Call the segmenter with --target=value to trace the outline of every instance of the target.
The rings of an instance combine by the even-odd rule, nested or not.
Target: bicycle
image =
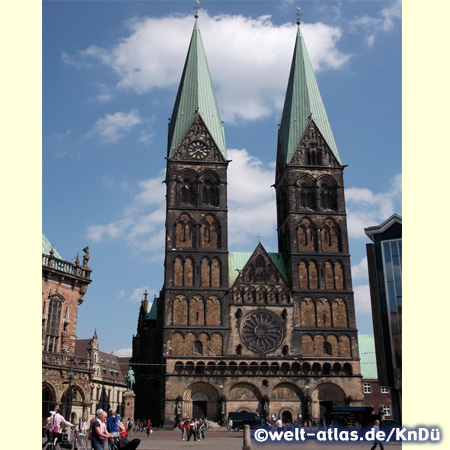
[[[69,442],[67,433],[53,433],[53,435],[49,441],[43,445],[43,450],[58,450],[63,449],[84,450],[88,450],[88,440],[85,435],[74,428],[73,431],[73,437]]]

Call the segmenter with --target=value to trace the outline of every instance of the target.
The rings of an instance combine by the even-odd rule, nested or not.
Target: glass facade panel
[[[387,303],[389,314],[388,320],[389,320],[390,335],[392,346],[395,350],[393,357],[393,362],[394,368],[401,367],[402,344],[401,340],[402,326],[402,291],[401,240],[384,241],[382,245],[382,250],[384,274],[384,280],[387,299]]]

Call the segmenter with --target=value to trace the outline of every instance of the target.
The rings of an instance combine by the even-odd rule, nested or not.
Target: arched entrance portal
[[[48,386],[44,385],[42,389],[42,418],[46,418],[50,416],[50,411],[54,409],[54,406],[56,402],[56,398],[54,393],[52,391]]]
[[[345,406],[346,395],[342,388],[332,383],[324,383],[317,387],[312,394],[312,420],[318,422],[322,420],[324,424],[326,419],[326,414],[332,411],[333,407],[338,406]]]
[[[206,394],[203,392],[197,392],[193,394],[192,398],[193,418],[200,418],[204,419],[207,415],[208,398]]]
[[[206,383],[195,383],[187,388],[183,395],[183,405],[182,418],[202,418],[207,417],[215,420],[218,414],[218,394],[216,390],[213,386]]]

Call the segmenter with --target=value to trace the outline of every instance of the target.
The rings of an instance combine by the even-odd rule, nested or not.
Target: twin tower
[[[167,195],[164,287],[152,303],[142,301],[131,363],[136,375],[136,417],[151,418],[152,422],[172,426],[182,419],[203,417],[220,422],[231,412],[256,412],[271,421],[281,418],[285,423],[326,420],[326,415],[337,406],[363,406],[363,399],[347,230],[342,164],[299,25],[278,137],[275,180],[278,240],[278,253],[268,253],[260,242],[253,252],[228,252],[227,168],[228,164],[224,130],[214,92],[198,24],[196,20],[169,126],[166,179]]]

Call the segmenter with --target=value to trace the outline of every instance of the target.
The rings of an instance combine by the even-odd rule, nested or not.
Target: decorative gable
[[[224,162],[226,161],[208,130],[200,114],[198,113],[189,129],[171,158],[171,160],[190,161],[198,163],[199,162]],[[204,144],[207,152],[206,156],[199,159],[193,159],[189,152],[189,146],[194,143],[200,143]]]
[[[298,147],[295,152],[290,163],[294,165],[308,166],[340,167],[340,164],[336,157],[333,153],[313,120],[311,120],[307,127]]]

